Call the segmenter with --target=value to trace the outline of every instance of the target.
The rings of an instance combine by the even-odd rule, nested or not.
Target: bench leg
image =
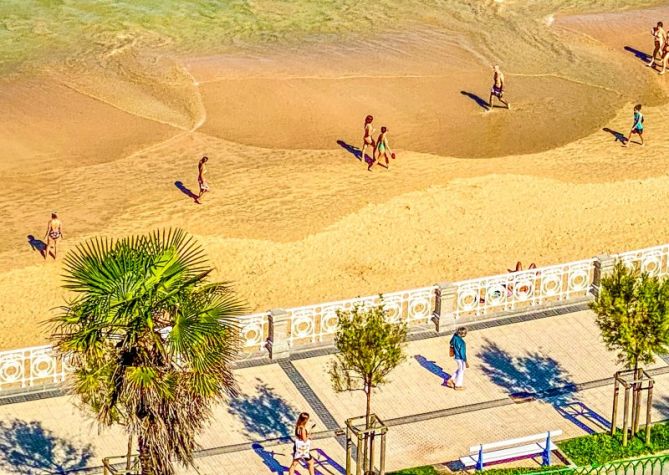
[[[481,471],[484,469],[483,458],[483,449],[481,444],[479,451],[478,457],[476,465],[476,469],[477,471]]]
[[[542,455],[542,465],[545,466],[550,466],[551,464],[551,441],[550,432],[548,432],[546,440],[546,443],[544,451]]]

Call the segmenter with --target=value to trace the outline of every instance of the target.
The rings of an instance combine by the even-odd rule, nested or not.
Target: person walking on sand
[[[381,127],[381,132],[378,137],[376,142],[376,146],[374,152],[374,157],[372,161],[368,166],[368,170],[370,170],[374,162],[379,161],[380,163],[381,157],[385,158],[386,169],[389,167],[389,158],[395,158],[395,155],[390,148],[387,136],[388,129],[384,126],[385,127]]]
[[[52,212],[51,217],[47,225],[47,228],[45,236],[46,242],[46,247],[44,257],[46,259],[50,253],[50,249],[53,248],[53,252],[52,254],[55,261],[57,253],[57,240],[63,237],[62,228],[62,223],[59,219],[56,212]]]
[[[373,115],[368,115],[365,119],[364,127],[364,131],[363,144],[361,148],[361,160],[366,163],[365,152],[368,146],[371,146],[372,154],[374,156],[375,143],[373,138],[374,128],[372,124],[373,120]]]
[[[494,65],[493,68],[493,87],[492,85],[489,101],[489,111],[493,110],[493,97],[497,97],[498,100],[505,105],[507,109],[510,109],[510,103],[504,100],[503,97],[505,86],[505,81],[504,76],[500,69],[498,65]]]
[[[651,68],[655,63],[656,57],[659,55],[660,60],[663,60],[665,47],[667,38],[666,37],[666,33],[663,27],[663,23],[658,21],[657,26],[651,29],[651,33],[654,38],[654,48],[650,62],[646,65]]]
[[[669,42],[665,41],[662,51],[661,50],[662,69],[659,74],[661,75],[665,74],[667,66],[667,62],[669,61]]]
[[[459,327],[451,339],[449,351],[451,356],[455,358],[457,368],[454,374],[446,383],[447,386],[457,390],[464,390],[464,377],[465,369],[469,367],[466,351],[466,344],[463,338],[467,335],[467,331],[466,327]]]
[[[623,146],[628,147],[632,134],[638,134],[642,147],[644,144],[643,134],[644,128],[644,118],[641,112],[642,104],[637,104],[634,108],[634,121],[633,126]]]
[[[294,433],[295,437],[293,448],[293,460],[289,468],[289,475],[294,475],[296,467],[304,460],[307,464],[308,470],[310,475],[315,475],[314,460],[310,453],[311,449],[311,441],[309,437],[309,430],[307,429],[307,425],[310,415],[306,412],[302,412],[299,416],[296,424]]]
[[[208,156],[203,156],[198,164],[198,174],[199,194],[195,200],[196,203],[201,204],[201,200],[204,194],[209,191],[209,186],[205,176],[207,171],[206,166],[207,161],[208,163]]]

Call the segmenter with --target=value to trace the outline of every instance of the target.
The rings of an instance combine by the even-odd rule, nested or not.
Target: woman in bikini
[[[198,174],[199,194],[195,200],[196,203],[201,204],[201,199],[205,192],[209,191],[208,183],[205,177],[206,171],[206,164],[208,161],[208,157],[204,155],[198,164]]]
[[[366,162],[365,152],[368,146],[371,146],[372,150],[372,154],[374,154],[375,143],[372,136],[373,136],[374,128],[372,124],[373,120],[373,115],[368,115],[365,119],[364,127],[364,131],[363,144],[361,148],[361,161]]]
[[[377,139],[375,148],[374,153],[374,157],[372,161],[368,166],[368,170],[370,170],[374,162],[381,159],[382,157],[385,158],[386,169],[389,165],[389,158],[395,158],[395,154],[391,150],[388,142],[387,135],[387,129],[385,126],[381,128],[381,132]]]
[[[53,212],[47,226],[45,237],[46,241],[46,247],[44,256],[45,260],[48,257],[50,249],[53,248],[53,252],[52,254],[55,261],[57,253],[57,240],[63,237],[62,228],[62,224],[58,217],[56,212]]]
[[[303,461],[307,462],[308,471],[310,475],[315,475],[314,460],[310,453],[311,449],[311,441],[309,437],[309,431],[306,426],[309,420],[309,414],[303,411],[299,416],[295,428],[295,439],[293,449],[293,460],[289,468],[289,475],[295,475],[295,470],[302,460]]]

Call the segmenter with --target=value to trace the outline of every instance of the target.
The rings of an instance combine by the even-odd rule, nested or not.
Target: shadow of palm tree
[[[12,421],[0,421],[0,468],[10,472],[25,474],[63,474],[86,467],[93,454],[92,447],[89,443],[78,447],[68,441],[56,436],[50,431],[42,427],[41,423],[37,421],[28,422],[14,418]]]
[[[266,384],[257,379],[256,395],[241,394],[230,402],[228,412],[240,418],[248,435],[251,436],[255,435],[265,438],[290,437],[293,431],[293,427],[299,412],[284,399],[278,395]]]
[[[494,343],[486,339],[484,344],[477,355],[483,363],[483,372],[496,384],[506,390],[513,399],[520,401],[527,399],[532,400],[541,400],[553,406],[562,416],[588,433],[592,433],[609,427],[609,422],[600,415],[586,406],[575,392],[577,388],[570,375],[556,359],[538,352],[530,352],[522,356],[514,356]]]

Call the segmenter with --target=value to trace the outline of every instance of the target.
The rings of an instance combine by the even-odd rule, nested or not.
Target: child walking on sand
[[[385,158],[386,169],[389,165],[389,158],[395,159],[395,155],[390,148],[389,143],[387,137],[387,133],[388,129],[384,126],[385,127],[381,127],[381,132],[377,139],[375,148],[374,153],[374,157],[372,161],[368,166],[368,170],[370,170],[374,162],[380,161],[382,157]]]
[[[634,108],[634,121],[633,126],[623,146],[627,147],[633,134],[638,134],[642,147],[644,145],[644,141],[643,136],[644,127],[643,122],[644,122],[644,118],[641,112],[642,104],[637,104]]]

